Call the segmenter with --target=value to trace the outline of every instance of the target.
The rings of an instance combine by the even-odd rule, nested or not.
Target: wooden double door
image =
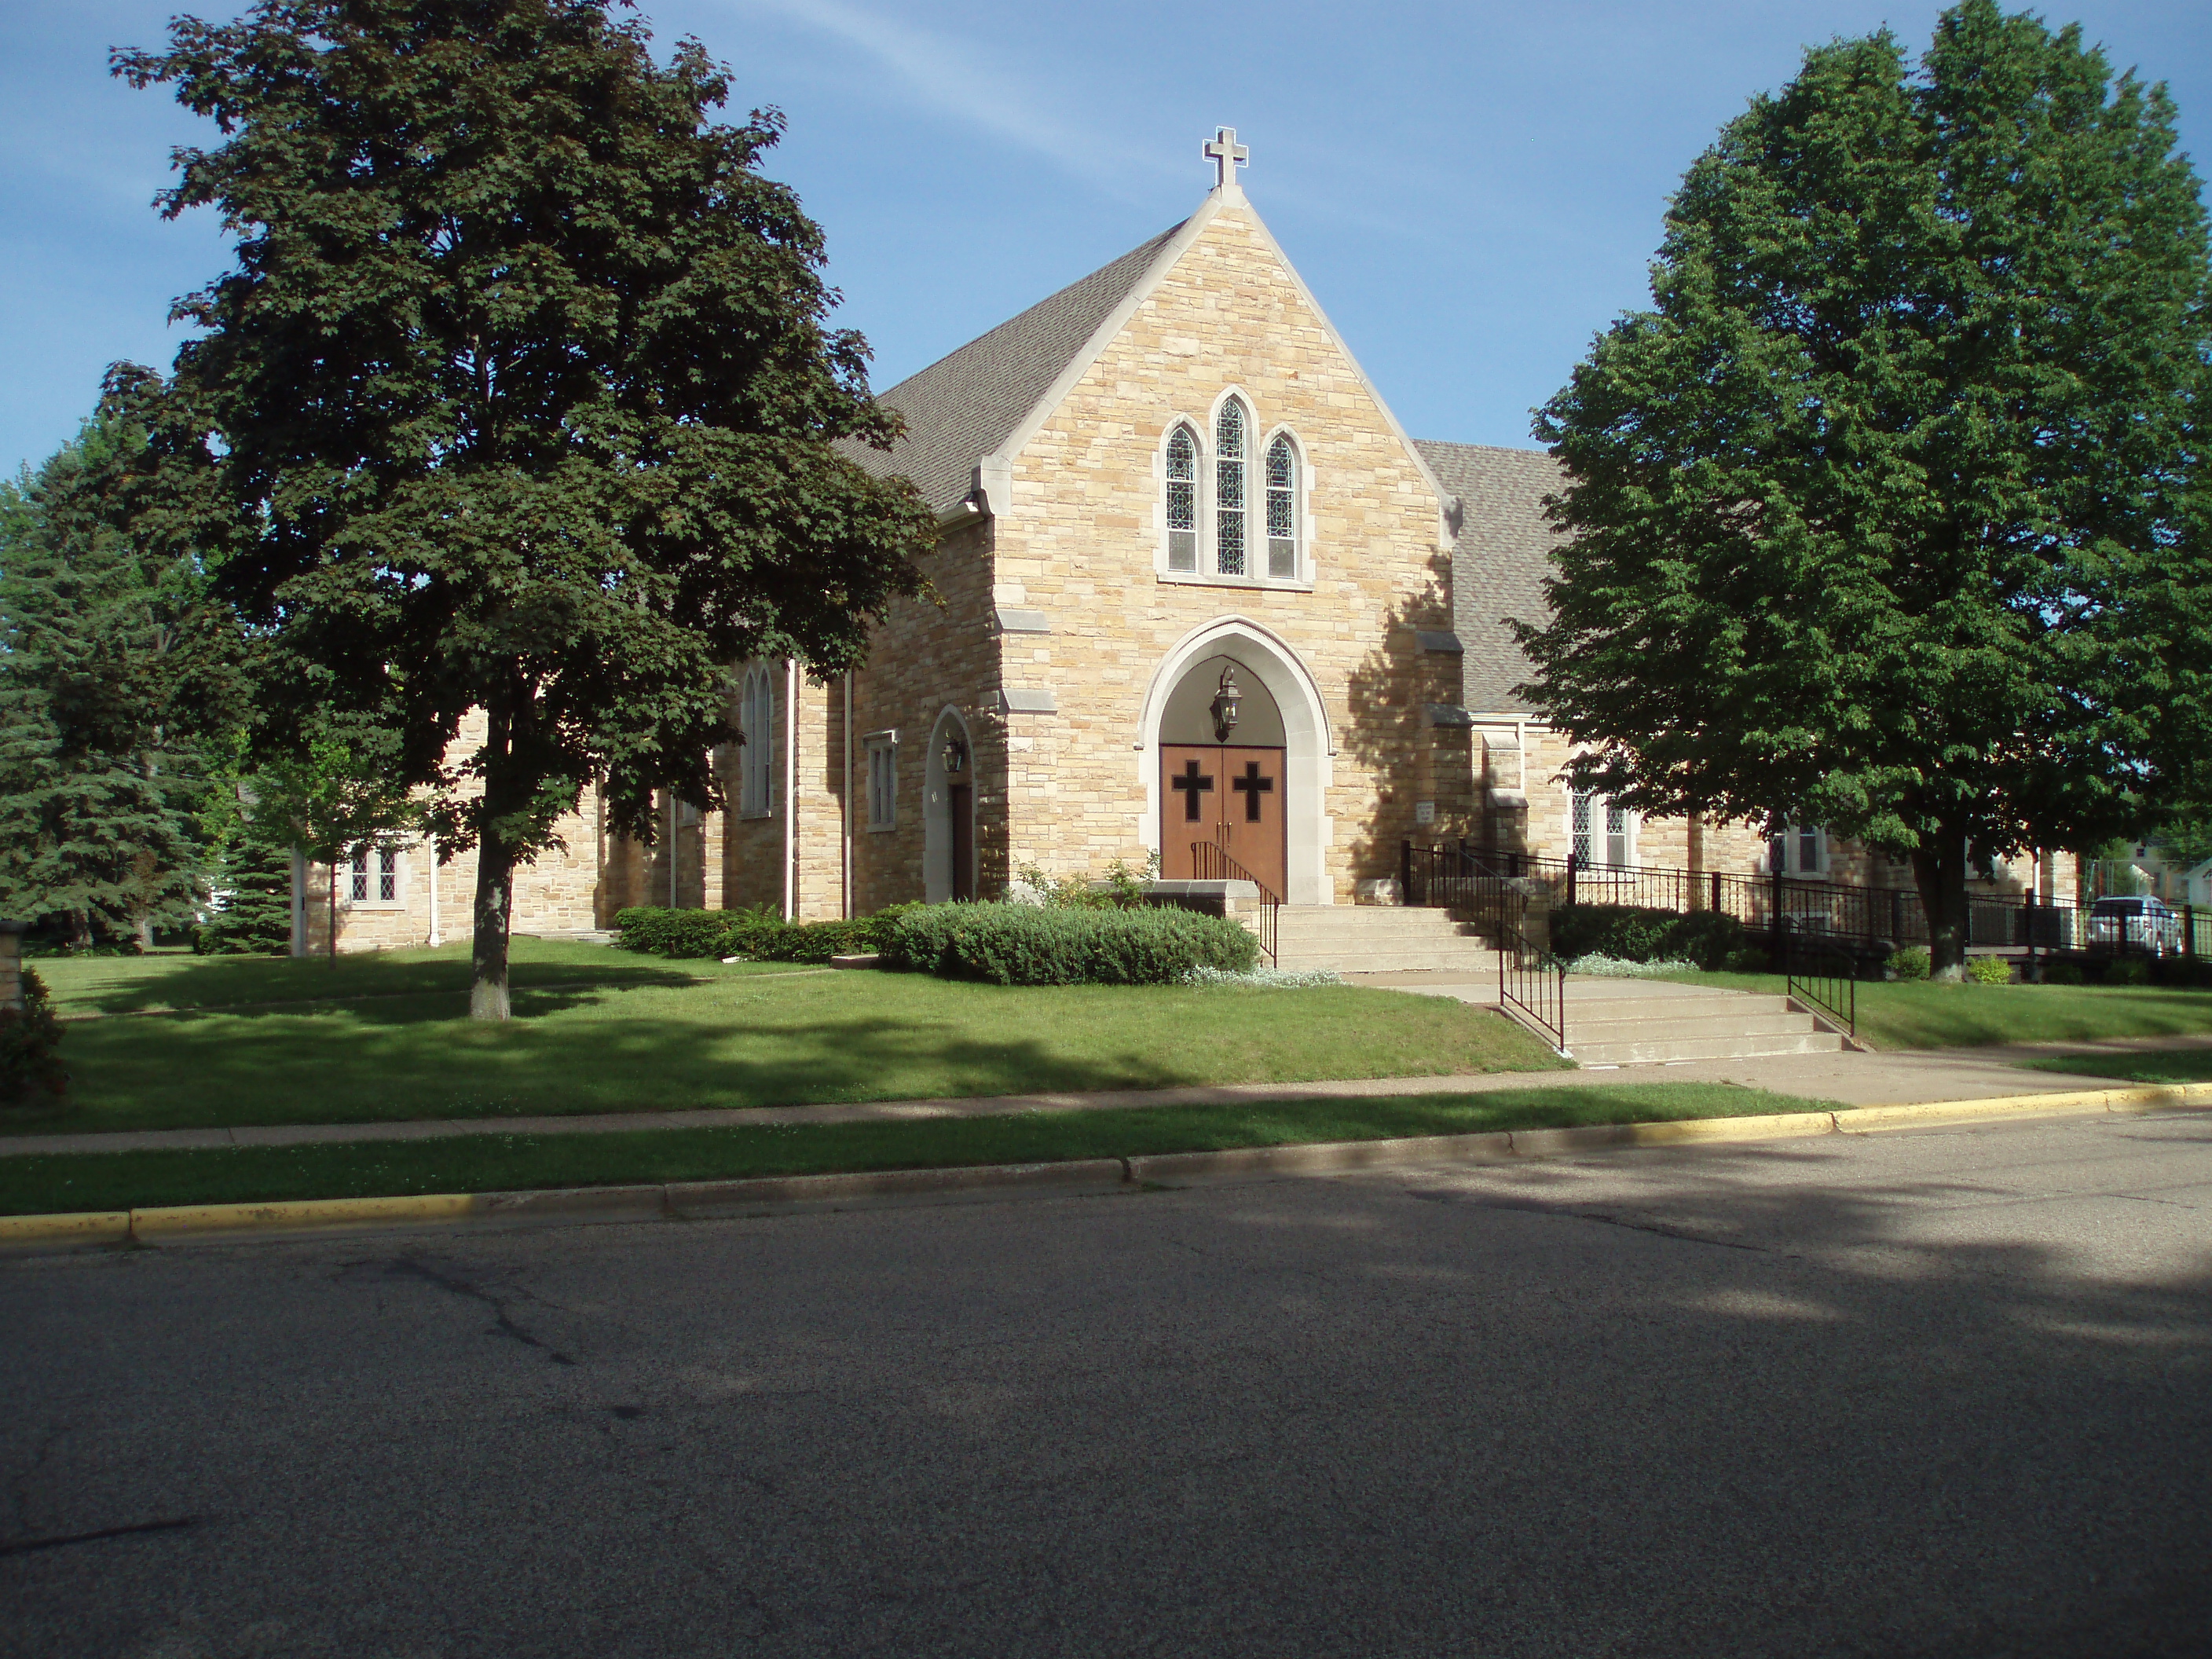
[[[1287,866],[1285,751],[1281,747],[1163,744],[1161,791],[1162,877],[1189,879],[1199,873],[1194,844],[1215,842],[1279,898],[1285,894]]]

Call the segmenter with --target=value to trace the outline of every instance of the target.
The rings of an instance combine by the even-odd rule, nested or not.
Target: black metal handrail
[[[1601,865],[1468,845],[1421,847],[1402,843],[1401,878],[1406,904],[1460,908],[1479,904],[1482,881],[1499,878],[1540,884],[1556,906],[1601,903],[1692,914],[1709,911],[1735,915],[1750,933],[1775,937],[1778,919],[1787,931],[1873,946],[1926,945],[1932,941],[1917,890],[1860,886],[1807,878]],[[2092,898],[2051,902],[2030,895],[2017,898],[1969,897],[1967,945],[1978,949],[2044,952],[2126,951],[2138,946],[2100,917],[2092,926]],[[2185,904],[2167,949],[2184,955],[2212,955],[2212,926]]]
[[[1841,1024],[1848,1036],[1856,1039],[1856,994],[1857,960],[1850,950],[1827,940],[1804,938],[1786,926],[1781,930],[1778,949],[1786,981],[1786,996],[1810,1005]]]
[[[1279,915],[1283,898],[1255,876],[1217,842],[1198,842],[1192,843],[1194,871],[1198,880],[1241,880],[1251,882],[1258,891],[1260,906],[1257,931],[1262,951],[1271,966],[1279,966]]]
[[[1498,956],[1500,1005],[1520,1012],[1523,1019],[1547,1036],[1562,1056],[1567,1054],[1565,964],[1530,939],[1528,926],[1528,895],[1500,880],[1496,883],[1495,898],[1485,919]]]

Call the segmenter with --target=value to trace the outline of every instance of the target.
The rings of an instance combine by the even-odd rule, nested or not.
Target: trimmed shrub
[[[1552,953],[1571,960],[1595,955],[1624,962],[1689,961],[1707,970],[1720,969],[1744,944],[1741,921],[1724,913],[1702,912],[1686,914],[1641,907],[1577,904],[1556,910],[1550,918]]]
[[[1894,951],[1888,959],[1887,967],[1890,976],[1899,981],[1924,981],[1929,977],[1932,970],[1932,957],[1926,947],[1912,946]]]
[[[911,907],[894,922],[885,959],[899,965],[947,977],[976,979],[1003,985],[1109,984],[1169,984],[1202,967],[1240,974],[1254,969],[1259,954],[1257,937],[1233,919],[1209,916],[1174,908],[1082,908],[995,902],[956,902]]]
[[[52,1009],[46,988],[35,971],[26,964],[21,971],[24,1008],[0,1007],[0,1104],[22,1104],[42,1094],[59,1097],[66,1089],[67,1074],[58,1063],[58,1052],[64,1031]]]
[[[2149,963],[2138,958],[2130,958],[2113,961],[2107,966],[2102,982],[2108,986],[2131,987],[2147,986],[2151,982],[2153,975]]]
[[[2011,984],[2013,976],[2011,965],[2002,958],[1985,957],[1969,959],[1965,968],[1965,975],[1968,981],[1980,985]]]
[[[2071,963],[2054,963],[2044,966],[2040,971],[2040,982],[2047,985],[2067,986],[2080,986],[2085,982],[2085,976],[2081,969],[2078,964]]]
[[[835,956],[882,952],[897,918],[913,906],[894,906],[866,918],[803,923],[787,923],[764,907],[735,912],[635,906],[618,912],[615,919],[621,948],[674,958],[720,958],[737,955],[759,960],[822,964]]]
[[[1766,950],[1754,946],[1747,946],[1729,952],[1723,965],[1725,970],[1735,973],[1763,974],[1772,971],[1771,957]]]

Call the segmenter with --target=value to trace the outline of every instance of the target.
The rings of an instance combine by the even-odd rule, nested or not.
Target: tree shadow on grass
[[[191,1010],[396,997],[455,997],[468,993],[471,968],[466,958],[403,957],[396,954],[342,958],[337,964],[309,958],[198,958],[166,972],[78,990],[68,996],[66,1008],[118,1014],[158,1010]],[[580,986],[612,989],[692,984],[698,970],[683,964],[609,952],[605,963],[517,960],[510,967],[510,987],[518,993],[542,986]]]
[[[361,1121],[737,1108],[883,1098],[1150,1087],[1212,1080],[1202,1052],[1183,1059],[1139,1052],[1072,1055],[1039,1038],[984,1039],[957,1020],[873,1016],[734,1030],[694,1020],[634,1016],[601,1020],[520,1019],[493,1028],[415,1012],[410,1000],[328,1015],[256,1018],[247,1042],[237,1019],[214,1013],[162,1019],[160,1042],[112,1042],[123,1023],[74,1027],[75,1105],[8,1121],[15,1133],[319,1121]],[[606,994],[579,991],[557,1000],[570,1007]]]

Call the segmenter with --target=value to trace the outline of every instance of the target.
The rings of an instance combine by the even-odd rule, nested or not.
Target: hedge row
[[[805,923],[788,922],[765,910],[726,911],[635,907],[620,910],[614,918],[622,948],[674,958],[716,958],[740,956],[757,960],[825,963],[834,956],[882,952],[886,948],[892,927],[906,907],[895,907],[863,919]]]
[[[44,1096],[58,1097],[64,1092],[68,1078],[57,1056],[64,1030],[52,1009],[47,990],[36,971],[26,965],[21,970],[22,1009],[0,1006],[0,1106],[16,1104]]]
[[[1551,917],[1551,945],[1554,955],[1569,960],[1594,954],[1628,962],[1689,961],[1707,970],[1720,970],[1745,945],[1741,921],[1725,913],[1703,912],[1683,915],[1667,910],[1630,906],[1575,905],[1555,911]]]
[[[1117,984],[1172,984],[1196,968],[1245,973],[1256,964],[1259,942],[1251,932],[1233,920],[1167,908],[1091,909],[987,902],[910,907],[895,922],[884,956],[892,963],[948,977],[978,979],[1003,985]]]

